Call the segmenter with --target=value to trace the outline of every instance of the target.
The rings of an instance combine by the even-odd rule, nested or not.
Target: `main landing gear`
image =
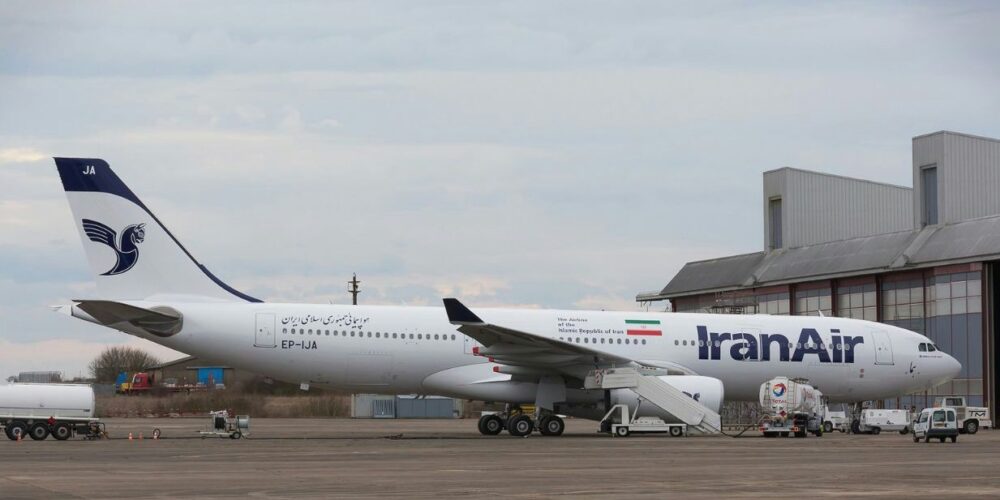
[[[520,437],[528,436],[537,429],[543,436],[558,436],[564,433],[565,427],[565,420],[554,414],[543,414],[539,420],[528,414],[523,412],[516,406],[501,413],[484,415],[479,419],[478,428],[482,435],[497,435],[506,429],[511,436]]]

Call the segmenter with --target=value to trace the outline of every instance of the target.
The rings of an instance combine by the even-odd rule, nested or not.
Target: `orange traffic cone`
[[[130,441],[133,440],[133,434],[131,432],[128,434],[128,438]]]

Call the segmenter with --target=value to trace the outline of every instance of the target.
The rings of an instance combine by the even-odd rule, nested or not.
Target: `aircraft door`
[[[871,331],[874,342],[875,352],[875,364],[884,365],[893,365],[894,363],[891,341],[887,332],[878,330]]]
[[[255,341],[254,346],[259,347],[272,348],[276,347],[275,338],[275,333],[276,321],[275,314],[271,313],[257,313],[255,324]]]

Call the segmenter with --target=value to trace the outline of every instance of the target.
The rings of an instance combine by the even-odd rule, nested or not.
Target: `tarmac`
[[[914,443],[910,436],[887,432],[878,436],[832,433],[821,437],[764,439],[751,430],[743,437],[709,436],[672,438],[662,434],[616,438],[596,433],[596,423],[570,419],[563,437],[479,436],[474,420],[252,419],[249,439],[197,438],[208,417],[196,419],[106,419],[110,439],[94,441],[0,441],[0,497],[7,499],[32,498],[271,498],[466,497],[471,496],[608,498],[873,497],[1000,497],[1000,432],[986,431],[959,438],[958,443]],[[150,439],[154,427],[162,430],[160,440]]]

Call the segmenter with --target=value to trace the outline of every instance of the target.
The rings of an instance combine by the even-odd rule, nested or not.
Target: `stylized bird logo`
[[[139,254],[137,245],[144,241],[144,223],[129,225],[122,231],[120,240],[118,240],[116,231],[104,224],[90,219],[82,219],[82,224],[84,231],[90,240],[106,245],[115,251],[117,259],[116,264],[101,276],[111,276],[124,273],[131,269],[136,264]]]

